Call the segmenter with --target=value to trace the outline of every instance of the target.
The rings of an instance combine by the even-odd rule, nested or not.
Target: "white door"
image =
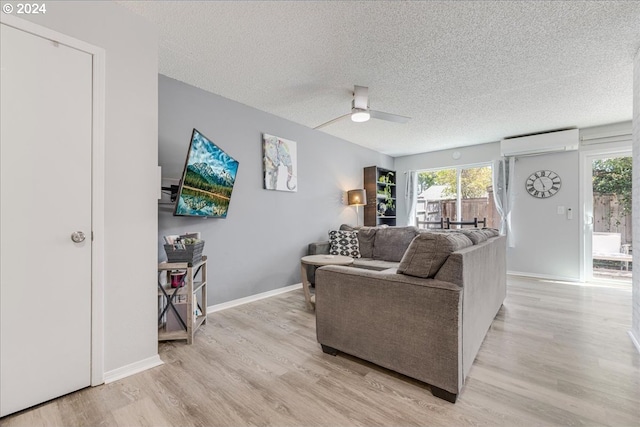
[[[92,56],[86,53],[0,23],[1,30],[0,73],[0,162],[0,203],[0,417],[90,385],[91,375],[91,208]],[[82,231],[86,237],[84,241],[73,243],[71,234]]]

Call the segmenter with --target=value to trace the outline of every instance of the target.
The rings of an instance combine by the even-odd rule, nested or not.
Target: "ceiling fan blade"
[[[371,118],[374,118],[393,122],[400,123],[407,123],[411,118],[409,117],[388,113],[373,110],[369,110]]]
[[[353,108],[361,109],[366,110],[369,108],[368,95],[368,87],[360,86],[354,86],[354,91]]]
[[[315,129],[319,129],[323,127],[327,126],[347,117],[351,116],[351,113],[346,113],[348,114],[343,115],[324,123],[313,128]]]

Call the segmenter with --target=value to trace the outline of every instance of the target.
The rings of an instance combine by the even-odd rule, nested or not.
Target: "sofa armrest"
[[[452,253],[435,276],[436,279],[448,281],[458,284],[463,288],[463,370],[464,376],[468,375],[473,362],[488,331],[506,296],[506,236],[497,236],[478,244]]]
[[[316,271],[316,315],[317,337],[319,343],[336,349],[435,386],[456,395],[462,385],[461,325],[462,288],[454,284],[432,279],[423,279],[395,273],[395,269],[375,271],[339,266],[323,266]]]
[[[321,241],[317,242],[309,243],[308,248],[307,255],[318,255],[329,254],[330,250],[330,241]],[[307,272],[307,278],[310,284],[315,285],[315,272],[317,268],[316,266],[309,265],[306,270]]]
[[[330,242],[328,241],[322,241],[318,242],[315,242],[308,245],[308,255],[329,254],[330,248]]]

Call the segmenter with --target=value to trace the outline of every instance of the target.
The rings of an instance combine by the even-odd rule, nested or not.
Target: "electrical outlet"
[[[560,215],[564,215],[565,213],[565,206],[557,206],[557,214]]]

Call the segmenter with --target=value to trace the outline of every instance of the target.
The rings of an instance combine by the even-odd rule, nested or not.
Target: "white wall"
[[[515,166],[514,203],[512,210],[512,228],[516,246],[507,249],[507,268],[510,273],[523,274],[539,277],[580,281],[581,233],[579,154],[577,150],[572,152],[559,153],[517,158]],[[562,187],[554,196],[546,199],[538,199],[528,194],[525,189],[525,182],[528,176],[539,170],[551,170],[561,177]],[[557,214],[558,206],[564,207],[565,214]],[[573,219],[568,219],[567,209],[572,209]]]
[[[161,75],[159,79],[159,158],[164,178],[181,178],[192,130],[196,128],[238,161],[239,167],[227,217],[223,219],[207,219],[172,216],[173,205],[162,205],[159,211],[158,260],[167,259],[162,244],[162,235],[200,231],[205,242],[204,253],[209,257],[208,268],[209,275],[208,306],[215,305],[301,282],[299,258],[306,254],[308,243],[328,239],[328,230],[337,228],[342,223],[356,224],[355,208],[345,205],[344,195],[347,190],[363,187],[363,167],[375,165],[391,168],[394,160],[390,157],[228,99]],[[262,132],[297,142],[298,192],[263,190]],[[300,293],[300,307],[304,307],[302,293]],[[360,224],[364,210],[360,208]]]
[[[118,5],[110,2],[46,2],[47,10],[45,15],[21,16],[41,25],[105,49],[106,53],[106,145],[105,224],[105,299],[104,303],[105,327],[104,351],[105,373],[157,355],[156,261],[157,211],[157,52],[158,40],[156,31],[152,26]]]

